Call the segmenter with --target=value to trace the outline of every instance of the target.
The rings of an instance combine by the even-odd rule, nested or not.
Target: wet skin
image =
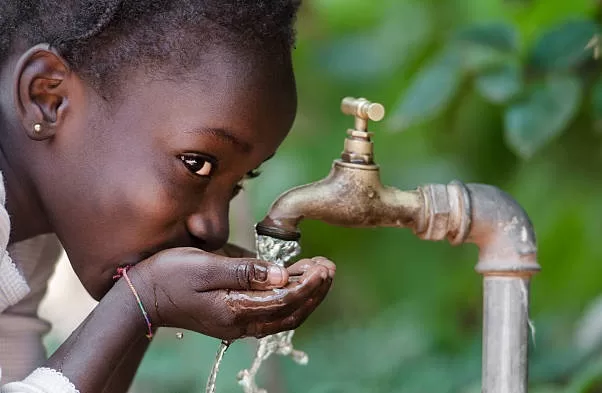
[[[296,94],[289,56],[285,62],[272,61],[267,54],[250,56],[219,48],[207,53],[202,66],[183,75],[174,75],[166,68],[150,75],[138,70],[128,70],[117,95],[107,102],[68,66],[59,55],[43,46],[19,53],[2,71],[1,167],[7,187],[9,211],[13,222],[11,242],[54,231],[63,243],[74,269],[87,291],[102,303],[77,331],[77,338],[69,340],[50,359],[51,366],[57,363],[84,391],[97,391],[109,378],[107,367],[79,349],[87,335],[97,340],[104,334],[114,337],[116,324],[131,325],[131,334],[143,336],[144,326],[128,288],[120,281],[115,287],[112,278],[118,265],[134,264],[130,274],[156,326],[175,326],[226,339],[248,336],[260,336],[298,327],[324,298],[334,277],[335,265],[323,258],[302,260],[288,270],[270,268],[268,263],[247,258],[229,258],[207,253],[223,247],[228,238],[228,205],[244,175],[272,156],[290,129],[296,110]],[[116,362],[128,361],[118,339],[107,346],[105,357]],[[33,133],[33,124],[42,124],[42,139]],[[86,367],[105,367],[93,375],[85,373]],[[120,301],[120,315],[108,307]]]

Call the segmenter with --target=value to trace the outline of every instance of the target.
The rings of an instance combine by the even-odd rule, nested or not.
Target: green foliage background
[[[602,323],[597,323],[596,300],[602,289],[602,84],[599,62],[593,58],[602,15],[601,1],[585,0],[306,0],[298,22],[299,33],[295,59],[299,96],[299,111],[294,129],[275,158],[263,167],[263,175],[247,187],[255,220],[261,219],[274,199],[287,188],[323,178],[342,149],[345,132],[353,120],[340,114],[339,105],[342,96],[361,96],[383,103],[389,111],[385,121],[373,126],[376,155],[385,183],[408,190],[426,182],[448,182],[455,179],[493,184],[511,193],[530,214],[538,237],[541,272],[532,282],[532,315],[537,331],[530,358],[532,392],[602,392],[602,359],[598,353]],[[336,228],[309,221],[302,226],[302,244],[305,256],[324,255],[338,263],[338,276],[328,299],[297,333],[296,343],[310,354],[310,363],[303,368],[284,358],[272,364],[265,381],[276,392],[480,392],[481,279],[474,271],[477,253],[473,246],[458,247],[421,241],[406,230],[385,229],[371,230]],[[173,332],[164,332],[145,360],[136,383],[141,392],[201,392],[218,342],[188,333],[184,341],[173,340]],[[237,392],[235,373],[250,364],[254,344],[238,342],[228,352],[218,380],[218,392]]]

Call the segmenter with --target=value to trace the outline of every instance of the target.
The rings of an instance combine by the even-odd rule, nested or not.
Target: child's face
[[[61,239],[76,272],[87,290],[98,300],[112,285],[111,277],[118,265],[138,262],[163,249],[182,246],[191,246],[210,251],[222,247],[228,238],[228,209],[237,185],[245,175],[273,155],[292,125],[296,109],[296,93],[290,64],[267,66],[258,62],[241,61],[239,57],[221,53],[212,57],[192,75],[182,78],[151,78],[141,73],[134,75],[123,89],[123,96],[114,109],[103,109],[102,100],[94,94],[83,94],[81,104],[72,104],[70,126],[57,132],[47,166],[38,179],[42,186],[40,193],[51,224]]]

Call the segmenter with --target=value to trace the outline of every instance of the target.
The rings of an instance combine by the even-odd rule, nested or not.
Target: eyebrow
[[[234,146],[239,150],[245,153],[249,153],[252,149],[251,144],[241,139],[235,135],[235,133],[230,130],[223,128],[198,128],[188,132],[203,134],[207,134],[222,140],[223,141]]]

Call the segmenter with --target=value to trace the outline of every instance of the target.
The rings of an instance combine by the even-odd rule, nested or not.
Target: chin
[[[94,300],[99,301],[111,290],[115,283],[115,279],[113,278],[117,271],[118,266],[135,265],[143,259],[144,255],[140,254],[136,254],[126,256],[114,257],[100,261],[95,265],[71,264],[84,288]]]

